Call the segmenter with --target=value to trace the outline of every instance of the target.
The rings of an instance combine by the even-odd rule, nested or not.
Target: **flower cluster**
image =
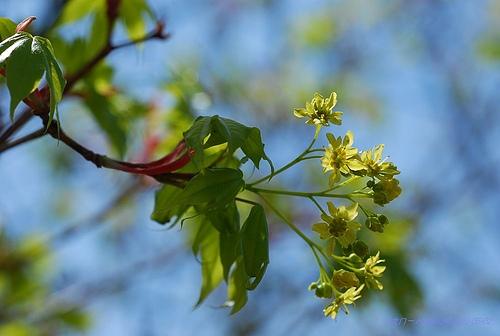
[[[395,176],[400,173],[395,164],[383,157],[384,144],[380,144],[368,150],[361,151],[353,146],[354,136],[350,130],[343,136],[335,136],[331,133],[326,134],[328,144],[325,148],[308,150],[312,152],[325,152],[320,159],[324,174],[329,174],[329,188],[324,192],[318,194],[322,197],[341,198],[349,204],[335,205],[331,200],[326,203],[328,212],[310,196],[321,212],[321,222],[312,225],[312,229],[326,245],[326,249],[314,246],[322,252],[322,256],[330,260],[328,271],[318,259],[320,278],[309,286],[309,290],[314,290],[316,296],[332,300],[324,309],[324,315],[335,318],[341,309],[348,313],[347,305],[352,304],[360,298],[363,288],[382,290],[383,286],[380,280],[386,268],[380,258],[380,253],[370,256],[368,246],[356,236],[362,225],[358,224],[359,210],[364,214],[366,228],[373,232],[382,233],[389,220],[385,215],[373,212],[365,203],[357,200],[359,198],[371,200],[375,205],[385,206],[401,194],[401,188]],[[308,117],[306,123],[317,125],[316,140],[320,126],[341,125],[341,112],[332,112],[338,97],[334,92],[326,99],[316,93],[311,102],[306,103],[306,108],[295,109],[294,113],[298,118]],[[350,193],[342,194],[329,193],[341,186],[345,188],[350,183],[363,178],[367,180]]]
[[[398,196],[401,190],[397,191],[399,182],[393,177],[400,173],[395,164],[381,159],[384,146],[381,144],[370,150],[359,152],[358,149],[352,146],[354,139],[352,132],[348,131],[344,137],[335,137],[332,133],[327,133],[327,137],[329,144],[321,161],[324,172],[330,172],[329,183],[333,185],[338,182],[342,176],[346,177],[351,175],[371,177],[372,187],[376,185],[372,180],[377,179],[383,183],[377,183],[380,196],[378,204],[382,203],[381,205],[388,203]],[[387,194],[386,198],[383,194]]]
[[[329,122],[336,125],[341,125],[342,121],[342,112],[333,110],[337,102],[337,94],[333,91],[328,98],[324,98],[323,96],[318,93],[315,93],[313,98],[310,102],[306,102],[305,108],[296,108],[294,111],[294,115],[299,118],[303,118],[304,117],[308,118],[306,122],[307,124],[311,124],[319,126],[329,126]]]

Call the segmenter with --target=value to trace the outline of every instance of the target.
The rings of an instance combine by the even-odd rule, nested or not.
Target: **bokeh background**
[[[361,149],[385,142],[387,155],[398,164],[404,194],[387,208],[394,219],[384,234],[371,240],[384,251],[389,268],[383,282],[386,288],[333,321],[322,316],[323,304],[306,288],[318,275],[307,245],[272,218],[271,264],[258,290],[250,294],[248,305],[235,317],[219,307],[224,300],[224,289],[215,292],[205,304],[193,311],[201,282],[199,266],[185,242],[185,234],[177,228],[168,230],[150,220],[156,184],[115,172],[98,169],[48,137],[0,154],[0,221],[3,237],[13,250],[43,240],[47,245],[29,257],[37,262],[19,279],[20,292],[37,302],[39,311],[31,312],[24,322],[36,321],[38,314],[62,301],[75,303],[85,315],[62,315],[74,326],[54,333],[68,334],[109,335],[395,335],[500,335],[500,231],[498,226],[500,142],[500,2],[495,0],[346,0],[342,1],[298,0],[150,0],[154,14],[166,21],[171,38],[165,42],[151,41],[137,48],[117,50],[107,62],[114,67],[114,85],[124,94],[109,112],[124,132],[106,136],[93,116],[92,105],[81,104],[77,97],[68,99],[59,109],[65,130],[94,150],[138,160],[147,154],[148,144],[161,140],[160,150],[174,143],[194,115],[220,114],[261,128],[269,155],[279,167],[306,146],[312,130],[291,116],[292,108],[301,106],[317,91],[326,95],[334,89],[339,95],[339,109],[345,112],[344,125],[333,132],[340,134],[351,128]],[[33,29],[43,31],[57,17],[62,1],[0,0],[0,15],[18,21],[32,14],[38,17]],[[318,187],[318,163],[291,172],[279,180],[282,185],[304,190]],[[300,201],[281,204],[305,230],[318,219],[315,210]],[[63,39],[87,36],[92,20],[88,18],[59,32]],[[7,123],[8,94],[3,86],[0,95],[1,121]],[[127,38],[120,26],[114,38],[119,41]],[[37,120],[33,120],[26,131],[40,127]]]

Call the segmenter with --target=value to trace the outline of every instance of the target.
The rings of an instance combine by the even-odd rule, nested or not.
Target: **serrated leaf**
[[[190,129],[184,133],[185,140],[189,146],[195,150],[193,161],[200,168],[203,161],[203,149],[209,147],[225,143],[227,143],[229,153],[232,153],[240,147],[244,154],[249,157],[258,169],[260,160],[264,159],[269,162],[272,171],[274,169],[272,163],[264,152],[264,145],[261,138],[260,131],[254,127],[249,127],[230,119],[220,117],[216,115],[211,117],[201,117],[197,118]]]
[[[12,118],[15,109],[21,100],[25,98],[36,89],[44,73],[50,90],[50,99],[49,122],[53,118],[57,105],[62,98],[65,82],[62,72],[55,58],[53,49],[49,40],[38,36],[34,37],[27,33],[22,32],[14,35],[8,38],[0,43],[0,65],[6,63],[7,79],[7,84],[11,98],[10,113]]]
[[[249,159],[254,163],[255,167],[259,169],[260,160],[263,159],[268,162],[272,172],[274,172],[274,167],[272,162],[266,154],[264,150],[264,145],[262,141],[260,130],[254,127],[250,129],[245,141],[242,146],[242,150]]]
[[[247,286],[248,289],[254,289],[260,282],[264,274],[269,263],[269,253],[268,230],[268,226],[263,207],[260,205],[255,205],[251,210],[241,230],[244,261],[246,272],[253,281],[250,278]]]
[[[230,119],[224,118],[217,116],[213,116],[212,119],[213,129],[220,134],[221,137],[227,141],[230,153],[234,151],[242,146],[246,139],[251,129],[251,128]]]
[[[11,97],[10,108],[10,117],[13,119],[15,109],[20,102],[38,87],[44,73],[43,52],[39,46],[35,44],[33,39],[27,36],[21,43],[18,43],[16,48],[12,50],[6,61],[7,85]]]
[[[155,197],[155,202],[154,209],[151,215],[151,219],[161,224],[169,222],[172,217],[177,216],[183,213],[186,207],[178,204],[177,200],[179,195],[181,194],[183,190],[179,188],[169,185],[164,185],[161,189],[156,192]]]
[[[206,138],[209,134],[211,130],[211,117],[198,117],[193,123],[191,127],[188,131],[184,132],[184,138],[186,142],[189,147],[194,149],[195,153],[192,159],[193,162],[196,166],[201,167],[203,163],[203,146]]]
[[[179,204],[190,205],[199,205],[206,204],[214,208],[222,206],[232,201],[242,188],[244,186],[243,175],[240,170],[224,168],[208,169],[203,173],[197,175],[187,183],[183,191],[178,198]]]
[[[0,41],[1,41],[15,34],[16,24],[16,23],[9,19],[4,17],[0,17]]]

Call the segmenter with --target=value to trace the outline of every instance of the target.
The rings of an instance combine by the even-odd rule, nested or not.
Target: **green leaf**
[[[94,12],[98,10],[104,10],[106,2],[105,0],[91,0],[93,1],[85,0],[70,0],[64,7],[61,15],[58,20],[58,24],[64,25],[70,23],[77,21]]]
[[[30,37],[25,34],[20,33],[12,36],[0,42],[0,65],[4,65],[2,64],[11,56],[12,52],[25,43],[28,38]]]
[[[14,111],[18,104],[32,92],[37,88],[44,73],[50,90],[50,99],[49,122],[53,118],[57,105],[62,98],[65,82],[62,72],[55,58],[53,49],[49,40],[38,36],[34,37],[27,33],[22,32],[14,35],[8,38],[0,43],[0,65],[6,63],[7,79],[7,84],[11,98],[10,110],[11,118],[13,118]]]
[[[62,99],[66,82],[66,81],[55,57],[55,53],[49,40],[42,37],[37,36],[33,38],[33,43],[38,45],[42,52],[45,69],[45,75],[50,91],[50,99],[49,124],[50,124],[56,111],[57,105]]]
[[[6,60],[7,84],[11,98],[10,107],[10,116],[13,120],[15,110],[18,104],[26,97],[37,88],[42,78],[44,70],[43,56],[41,48],[35,43],[31,37],[26,36],[26,38],[21,40],[22,42],[17,44],[17,47],[13,50]]]
[[[232,307],[231,314],[234,314],[241,310],[245,305],[247,301],[247,290],[246,286],[247,282],[247,276],[244,263],[241,257],[237,260],[236,266],[231,275],[228,285],[228,302],[224,305]]]
[[[110,99],[101,95],[92,86],[87,86],[88,90],[88,94],[85,99],[85,105],[87,106],[95,120],[99,126],[105,133],[109,141],[115,150],[118,152],[119,156],[123,157],[127,147],[127,130],[122,124],[122,120],[118,117],[114,107]]]
[[[235,202],[233,201],[222,208],[216,208],[207,212],[206,215],[209,219],[212,224],[219,232],[230,233],[239,233],[239,221],[240,219],[238,210]]]
[[[201,224],[199,233],[195,242],[198,246],[193,245],[193,250],[199,250],[200,252],[202,273],[202,283],[199,298],[196,304],[196,306],[200,305],[213,290],[221,283],[223,276],[223,270],[219,255],[219,234],[208,222],[204,221]],[[201,230],[204,234],[199,234]]]
[[[188,205],[203,205],[207,204],[210,208],[214,208],[222,206],[232,201],[244,186],[243,175],[240,170],[224,168],[213,168],[207,170],[203,173],[197,175],[187,183],[183,191],[178,198],[179,204]]]
[[[122,1],[120,6],[119,13],[119,17],[123,23],[127,31],[128,35],[130,39],[137,39],[143,37],[146,33],[146,29],[145,14],[150,17],[153,17],[152,12],[145,0],[129,0],[125,1]]]
[[[242,254],[241,247],[241,242],[239,233],[240,227],[240,216],[235,202],[233,201],[224,208],[210,211],[206,215],[210,222],[220,233],[220,256],[223,269],[224,279],[227,281],[230,269],[238,256]]]
[[[170,185],[164,185],[161,189],[156,192],[155,197],[155,202],[154,209],[151,215],[151,219],[161,224],[169,222],[172,217],[177,216],[183,213],[187,208],[178,204],[177,200],[179,195],[182,193],[183,189],[178,188]]]
[[[260,160],[262,159],[266,160],[269,164],[271,168],[271,172],[274,172],[274,167],[271,160],[269,158],[265,153],[260,131],[258,128],[253,127],[250,130],[245,141],[242,146],[242,150],[249,159],[254,163],[255,167],[259,169]]]
[[[197,118],[190,129],[184,133],[185,140],[189,146],[195,150],[195,154],[193,160],[199,169],[203,160],[203,149],[224,143],[228,143],[228,150],[231,154],[239,148],[241,148],[245,155],[250,158],[258,169],[261,158],[268,161],[272,170],[274,169],[271,162],[265,153],[259,129],[252,127],[248,127],[230,119],[220,117],[216,115],[211,117],[201,117]]]
[[[268,226],[263,207],[260,205],[256,205],[251,209],[250,213],[242,227],[242,245],[245,268],[248,276],[254,278],[253,281],[249,281],[247,285],[248,290],[255,289],[261,280],[269,263],[269,259]]]
[[[16,24],[16,23],[9,19],[4,17],[0,17],[0,41],[1,41],[15,34]]]
[[[205,139],[209,134],[211,130],[211,117],[198,117],[193,123],[191,127],[188,131],[184,132],[184,137],[187,145],[195,150],[195,153],[192,159],[193,163],[200,167],[202,166],[203,162],[203,146],[205,142]]]
[[[212,119],[213,130],[219,133],[220,137],[226,140],[228,144],[229,150],[231,153],[242,146],[246,139],[251,129],[251,128],[230,119],[224,118],[217,116],[213,116]]]
[[[228,277],[231,267],[238,257],[242,255],[241,242],[239,233],[220,232],[220,255],[221,261],[223,268],[223,276],[225,281],[228,282]]]

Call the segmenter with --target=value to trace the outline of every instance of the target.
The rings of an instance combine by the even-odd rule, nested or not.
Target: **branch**
[[[84,77],[99,63],[111,53],[112,51],[137,44],[150,40],[156,39],[165,40],[170,36],[163,30],[165,26],[163,22],[158,22],[153,30],[144,36],[140,38],[114,45],[109,40],[100,52],[92,59],[78,71],[75,74],[67,76],[67,83],[63,93],[67,93],[76,83],[78,81]]]
[[[6,141],[13,135],[24,125],[30,120],[33,115],[32,116],[31,109],[29,108],[23,111],[19,117],[15,120],[13,124],[8,127],[0,136],[0,144],[4,143]]]
[[[4,152],[10,149],[22,144],[44,136],[46,134],[44,128],[40,128],[40,129],[26,135],[8,143],[1,145],[1,141],[0,144],[0,153]]]
[[[181,187],[195,175],[187,173],[177,173],[171,172],[169,164],[161,164],[162,159],[144,164],[138,164],[115,160],[104,155],[96,153],[77,142],[65,133],[58,122],[54,120],[48,125],[49,119],[48,112],[38,111],[34,111],[42,120],[47,133],[52,137],[62,142],[83,157],[83,158],[92,163],[98,168],[106,168],[136,174],[141,174],[150,176],[163,183]],[[174,155],[175,160],[173,165],[179,162],[186,164],[190,159],[190,152],[188,151],[177,159],[177,155]],[[153,174],[149,174],[147,169],[143,168],[151,165],[152,168],[165,168],[165,172],[160,172]],[[166,158],[172,155],[175,151],[164,157]]]
[[[151,40],[156,39],[164,40],[168,38],[169,34],[165,32],[165,24],[159,20],[153,30],[142,37],[137,39],[113,45],[111,41],[112,32],[114,27],[114,22],[110,22],[109,29],[107,33],[108,38],[104,47],[87,63],[78,71],[71,75],[66,76],[67,83],[64,90],[63,95],[66,95],[76,83],[94,69],[94,67],[115,50]],[[18,119],[0,135],[0,145],[6,141],[29,121],[32,117],[30,110],[25,110]],[[47,92],[47,86],[39,90],[35,90],[27,99],[28,100],[32,99],[41,92]],[[5,76],[5,70],[0,67],[0,75]],[[116,16],[110,16],[109,20],[116,20]],[[46,95],[47,105],[48,103],[48,95]],[[32,105],[28,104],[32,109]]]

